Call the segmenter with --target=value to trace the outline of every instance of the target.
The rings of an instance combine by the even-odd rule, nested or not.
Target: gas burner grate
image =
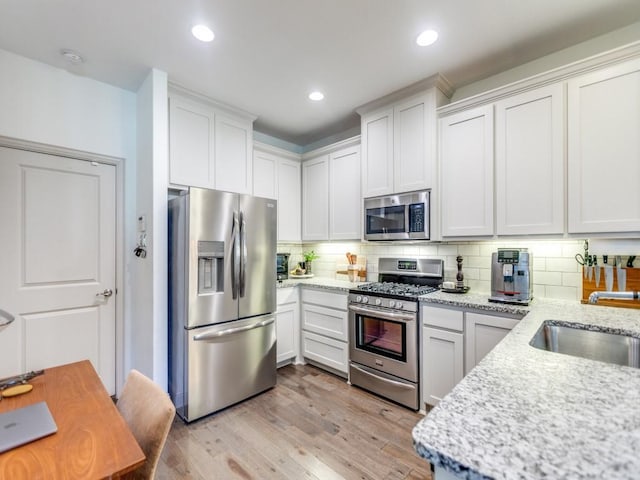
[[[393,295],[408,297],[415,297],[427,294],[435,291],[438,289],[431,286],[389,282],[377,282],[357,286],[357,291],[380,294]]]

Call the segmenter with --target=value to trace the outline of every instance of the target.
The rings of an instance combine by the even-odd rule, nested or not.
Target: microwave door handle
[[[246,278],[247,249],[246,234],[246,224],[243,213],[240,212],[240,263],[239,288],[239,296],[243,298],[245,294]]]
[[[233,214],[232,241],[232,254],[233,258],[232,269],[232,299],[238,299],[238,292],[239,284],[238,284],[240,265],[240,237],[239,226],[238,213],[234,211]]]

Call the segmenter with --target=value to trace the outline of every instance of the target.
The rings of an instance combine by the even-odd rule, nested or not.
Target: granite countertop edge
[[[470,479],[500,478],[504,479],[591,478],[634,479],[640,469],[640,457],[636,454],[640,447],[640,369],[621,366],[539,350],[528,344],[543,322],[572,325],[585,329],[627,334],[640,338],[640,314],[639,310],[586,305],[571,301],[538,299],[525,308],[530,311],[507,336],[433,409],[414,428],[412,433],[416,453],[436,466],[444,468],[459,478]],[[423,304],[469,306],[476,303],[471,297],[457,302],[451,299],[437,297],[441,292],[422,300]],[[480,298],[473,308],[492,310]]]

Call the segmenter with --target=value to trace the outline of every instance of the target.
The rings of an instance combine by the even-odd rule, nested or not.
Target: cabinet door
[[[329,238],[333,240],[361,239],[361,207],[360,178],[360,149],[358,145],[335,152],[330,155],[330,165],[329,169],[330,175],[330,194],[329,201],[330,213]]]
[[[467,312],[466,315],[465,362],[465,374],[472,370],[511,330],[520,321],[517,319],[472,313]]]
[[[299,347],[299,307],[297,302],[278,306],[276,318],[277,354],[277,363],[285,362],[294,358],[298,355]]]
[[[215,188],[219,190],[248,194],[252,193],[252,170],[251,166],[252,152],[252,124],[248,121],[237,120],[217,113],[215,121]]]
[[[183,99],[172,95],[169,100],[169,183],[175,185],[196,186],[206,188],[214,188],[214,129],[215,115],[212,109]]]
[[[256,150],[254,150],[253,159],[253,195],[266,198],[278,199],[278,158],[274,155]]]
[[[613,232],[638,232],[640,228],[640,141],[640,60],[633,60],[572,79],[568,83],[568,233]]]
[[[278,179],[277,184],[278,198],[278,241],[292,241],[299,242],[301,239],[301,170],[300,162],[294,160],[280,159],[278,162]]]
[[[511,234],[555,234],[564,232],[564,115],[563,84],[556,84],[502,100],[496,104],[496,229],[498,235]]]
[[[302,240],[329,240],[329,155],[323,155],[317,158],[303,162],[302,166],[303,188]]]
[[[445,396],[450,392],[463,377],[463,357],[464,353],[463,334],[423,326],[423,399],[425,403],[434,406]]]
[[[477,236],[493,235],[493,106],[485,106],[440,118],[441,148],[440,152],[441,182],[441,211],[442,235],[452,237]]]
[[[386,194],[393,193],[393,108],[373,112],[362,117],[361,127],[362,141],[362,196],[366,198]]]
[[[393,176],[394,184],[394,193],[407,192],[429,188],[433,187],[433,174],[434,160],[430,143],[434,142],[433,133],[435,129],[431,115],[434,115],[435,107],[429,95],[422,95],[417,98],[413,98],[395,106],[393,119],[394,131],[394,154],[393,158],[394,172]]]

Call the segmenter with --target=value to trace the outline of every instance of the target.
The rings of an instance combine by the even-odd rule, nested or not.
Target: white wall
[[[582,60],[587,58],[640,40],[640,21],[623,28],[564,49],[511,69],[465,86],[457,87],[451,99],[453,102],[492,90],[529,77]]]
[[[118,157],[124,159],[124,217],[124,243],[125,255],[123,271],[124,325],[130,320],[130,294],[131,288],[129,275],[131,256],[125,254],[132,251],[134,244],[136,141],[136,97],[134,93],[83,77],[5,51],[0,49],[0,135],[25,140]],[[118,388],[122,382],[122,367],[119,363]]]
[[[136,294],[132,300],[133,322],[126,338],[129,367],[137,369],[153,379],[166,390],[168,370],[167,305],[167,247],[168,125],[167,74],[153,68],[138,91],[137,114],[138,148],[137,152],[136,213],[134,220],[142,216],[145,218],[146,230],[147,256],[141,259],[134,256],[132,290]],[[141,232],[137,232],[135,238],[139,236]]]

